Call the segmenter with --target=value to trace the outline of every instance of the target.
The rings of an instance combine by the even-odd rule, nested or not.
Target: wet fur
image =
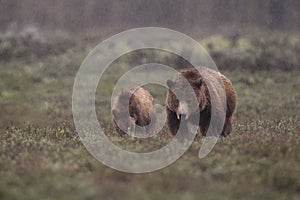
[[[176,86],[174,87],[180,87],[182,80],[181,76],[185,77],[192,86],[195,93],[199,102],[200,117],[199,124],[200,130],[202,135],[206,135],[211,118],[211,99],[207,85],[208,83],[212,87],[219,85],[213,82],[215,80],[214,76],[221,79],[223,83],[226,95],[226,116],[225,121],[221,135],[224,136],[229,135],[232,130],[232,119],[236,106],[237,96],[235,91],[230,80],[220,73],[216,71],[204,67],[199,68],[200,72],[194,68],[189,69],[180,71],[180,74],[176,76],[172,81],[168,81]],[[174,103],[176,99],[176,97],[173,92],[169,89],[166,100],[167,124],[169,129],[172,135],[175,135],[177,132],[180,124],[180,120],[178,119],[175,111],[176,107]],[[220,103],[220,99],[215,100],[217,111]],[[196,83],[201,80],[201,85]],[[185,89],[180,91],[185,92]],[[222,98],[221,96],[217,98]],[[185,126],[185,124],[182,125]]]

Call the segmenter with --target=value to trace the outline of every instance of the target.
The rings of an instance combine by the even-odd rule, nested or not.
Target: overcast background
[[[72,31],[73,34],[109,34],[135,27],[148,26],[160,26],[175,29],[185,33],[197,36],[200,34],[205,35],[220,32],[224,34],[234,32],[247,32],[258,29],[268,31],[299,31],[300,0],[253,0],[249,1],[243,0],[213,0],[209,1],[205,0],[188,0],[184,1],[176,0],[166,0],[162,1],[158,0],[151,1],[117,0],[113,1],[109,0],[91,0],[87,1],[77,0],[57,0],[47,1],[25,0],[0,0],[0,31],[12,29],[17,30],[29,25],[33,25],[47,31],[58,30]]]

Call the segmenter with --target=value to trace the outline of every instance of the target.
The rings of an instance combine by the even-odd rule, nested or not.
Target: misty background
[[[132,28],[147,26],[157,26],[175,29],[194,36],[203,35],[214,33],[250,32],[257,29],[265,31],[291,31],[295,32],[299,31],[300,0],[253,0],[249,1],[245,0],[213,0],[209,1],[205,0],[190,0],[182,1],[178,0],[150,1],[118,0],[114,1],[108,0],[91,0],[87,1],[77,0],[57,0],[47,1],[25,0],[0,0],[0,31],[13,30],[19,30],[29,25],[35,26],[43,30],[51,31],[56,30],[70,31],[74,35],[82,34],[93,35],[105,35]]]

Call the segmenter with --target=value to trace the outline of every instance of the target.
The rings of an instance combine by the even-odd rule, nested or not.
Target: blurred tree
[[[283,19],[285,11],[284,7],[285,5],[284,1],[280,0],[272,0],[271,2],[270,0],[269,6],[270,24],[271,31],[272,30],[281,29],[285,28],[284,27]]]
[[[131,27],[148,26],[161,26],[190,31],[194,29],[199,30],[209,29],[214,30],[224,30],[224,28],[235,30],[239,29],[248,29],[254,27],[276,30],[294,30],[299,31],[300,5],[300,0],[230,0],[226,1],[222,0],[187,0],[183,1],[177,0],[155,0],[151,1],[119,0],[112,1],[108,0],[91,0],[87,1],[77,0],[54,0],[50,1],[28,0],[0,0],[0,29],[4,30],[12,24],[15,24],[20,27],[30,25],[34,25],[53,30],[54,29],[76,30],[80,31],[92,28],[101,29],[114,28],[123,29]]]

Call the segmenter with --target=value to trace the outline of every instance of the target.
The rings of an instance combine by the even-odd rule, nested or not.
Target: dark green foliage
[[[51,55],[58,55],[67,51],[71,47],[75,45],[70,39],[64,36],[60,35],[60,37],[53,37],[53,34],[56,35],[58,34],[53,33],[51,37],[45,37],[45,33],[40,32],[37,28],[33,27],[29,27],[20,31],[16,30],[7,32],[4,34],[0,35],[0,62],[13,60],[14,59],[19,59],[25,61],[23,62],[29,61],[33,59],[39,59]]]
[[[238,69],[250,71],[265,70],[273,70],[277,69],[284,70],[288,70],[299,69],[300,57],[300,39],[298,35],[276,34],[272,34],[271,36],[258,34],[259,35],[246,36],[236,35],[236,37],[230,37],[226,38],[221,36],[214,36],[205,39],[201,41],[207,48],[210,54],[220,69]]]

